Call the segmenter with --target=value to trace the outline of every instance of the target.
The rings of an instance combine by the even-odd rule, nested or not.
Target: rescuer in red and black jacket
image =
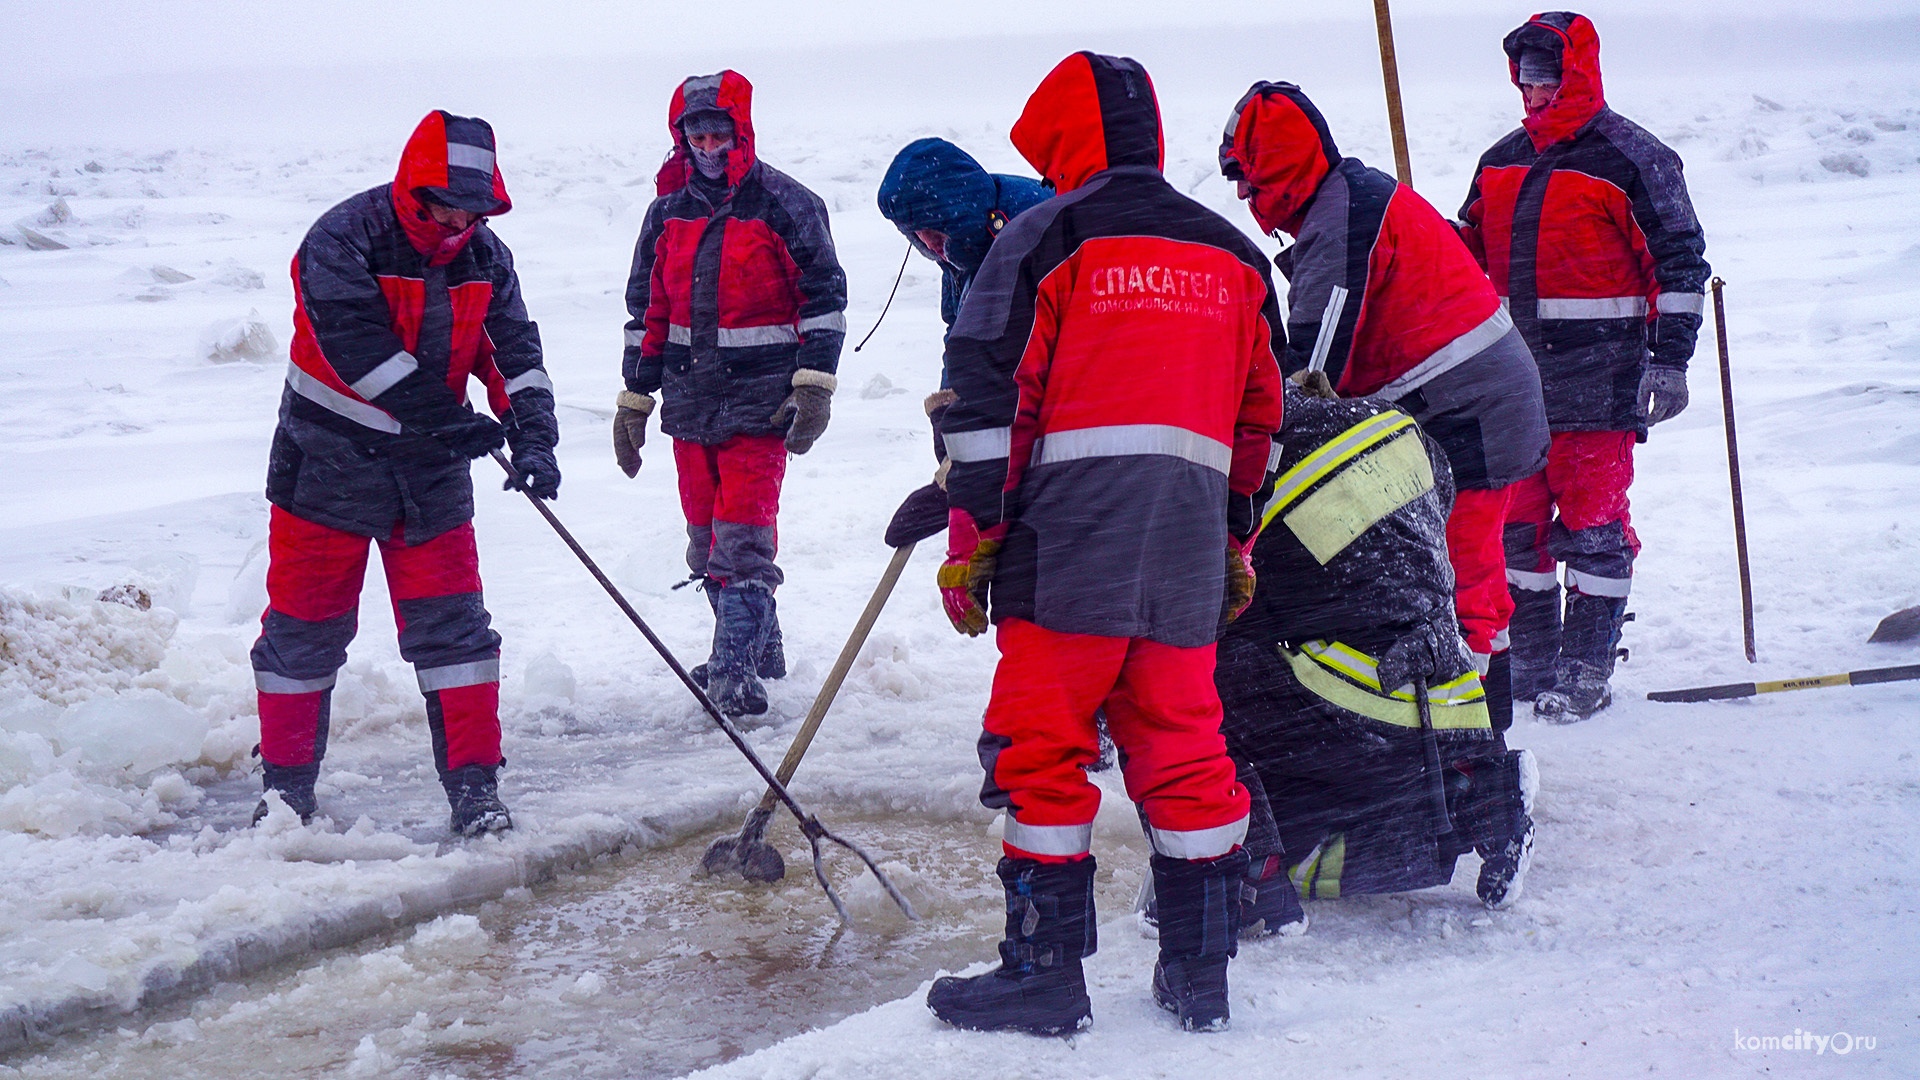
[[[654,393],[662,393],[661,427],[671,438],[689,534],[688,565],[715,607],[716,627],[712,657],[693,675],[706,681],[717,705],[733,715],[765,713],[767,704],[760,678],[782,677],[786,670],[772,592],[785,580],[775,561],[778,501],[788,453],[805,453],[825,429],[845,330],[846,282],[830,236],[826,207],[813,192],[756,157],[749,81],[731,70],[685,80],[672,97],[668,120],[674,148],[656,179],[658,192],[638,237],[626,297],[629,312],[615,430],[616,459],[629,477],[636,475]]]
[[[1462,235],[1488,272],[1538,363],[1553,443],[1547,468],[1516,489],[1506,540],[1508,574],[1515,602],[1511,651],[1516,700],[1543,693],[1535,712],[1550,718],[1577,719],[1605,706],[1638,543],[1627,510],[1634,444],[1650,426],[1679,413],[1687,405],[1686,372],[1703,314],[1708,267],[1702,230],[1689,200],[1679,156],[1648,132],[1605,106],[1597,33],[1588,18],[1568,12],[1538,14],[1503,40],[1510,73],[1528,110],[1523,125],[1482,154],[1460,214]],[[1555,562],[1565,562],[1568,591],[1563,625]]]
[[[1276,260],[1290,281],[1286,373],[1322,370],[1340,396],[1378,396],[1407,410],[1446,451],[1459,491],[1446,527],[1461,629],[1483,675],[1497,731],[1511,724],[1505,643],[1512,604],[1506,584],[1501,532],[1513,486],[1545,465],[1548,436],[1536,366],[1491,285],[1450,224],[1410,187],[1339,152],[1322,115],[1296,84],[1262,81],[1245,94],[1230,116],[1220,151],[1220,165],[1265,231],[1298,238]]]
[[[332,208],[311,228],[291,264],[296,300],[291,358],[269,462],[269,606],[251,658],[258,689],[265,785],[305,819],[315,812],[314,782],[327,739],[331,691],[357,625],[358,597],[371,539],[379,545],[395,605],[401,654],[415,666],[432,730],[435,761],[452,807],[454,831],[469,834],[506,828],[511,823],[496,794],[495,771],[501,763],[498,693],[500,639],[482,602],[473,527],[473,494],[468,461],[507,443],[524,484],[539,497],[555,498],[559,485],[553,388],[543,368],[537,327],[527,317],[510,253],[485,222],[512,207],[495,161],[495,138],[487,122],[436,111],[426,116],[408,141],[393,183],[368,190]],[[479,379],[498,423],[467,406],[468,379]]]
[[[1248,800],[1225,753],[1212,666],[1223,604],[1236,610],[1252,592],[1244,552],[1255,531],[1251,496],[1263,483],[1282,409],[1275,348],[1286,339],[1265,258],[1245,235],[1166,183],[1158,106],[1149,77],[1133,60],[1078,52],[1057,65],[1032,96],[1011,134],[1016,149],[1060,194],[1016,217],[995,239],[948,336],[945,364],[957,398],[939,422],[951,462],[949,558],[940,575],[947,612],[963,633],[984,632],[989,602],[1001,655],[980,739],[984,805],[1007,810],[1001,877],[1009,898],[1000,970],[975,979],[938,979],[927,999],[936,1016],[959,1027],[1065,1033],[1090,1021],[1080,963],[1093,944],[1091,827],[1101,797],[1083,771],[1099,757],[1095,713],[1103,709],[1131,792],[1148,817],[1161,925],[1155,998],[1192,1030],[1226,1025],[1226,963],[1234,948]]]

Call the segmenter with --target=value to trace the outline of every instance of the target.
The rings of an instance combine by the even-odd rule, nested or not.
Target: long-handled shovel
[[[768,784],[771,791],[795,818],[812,849],[814,873],[842,922],[851,922],[846,907],[824,874],[822,839],[841,846],[858,856],[909,920],[918,920],[910,904],[862,848],[832,833],[815,817],[800,806],[739,733],[629,603],[543,501],[527,490],[519,475],[502,453],[496,450],[490,454],[505,471],[510,485],[521,491],[645,637],[709,715]]]
[[[790,781],[911,556],[917,542],[946,527],[945,495],[931,485],[910,495],[889,526],[887,539],[895,551],[778,769],[777,780],[782,784]],[[771,882],[783,879],[786,867],[780,853],[763,839],[780,796],[772,785],[749,814],[738,836],[718,839],[707,850],[701,863],[709,875],[737,871],[750,881]]]

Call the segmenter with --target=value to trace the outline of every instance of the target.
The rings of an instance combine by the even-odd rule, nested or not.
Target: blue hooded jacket
[[[943,320],[950,329],[966,291],[1001,228],[1024,211],[1050,198],[1053,193],[1036,180],[1004,174],[991,174],[962,149],[943,139],[930,137],[916,140],[900,151],[887,170],[878,193],[878,208],[924,256],[935,256],[914,234],[921,230],[936,230],[949,236],[945,259],[937,259],[943,271],[941,310]]]

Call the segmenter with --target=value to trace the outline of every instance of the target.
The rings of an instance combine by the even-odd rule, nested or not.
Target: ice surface
[[[1183,192],[1248,226],[1213,162],[1221,117],[1254,78],[1298,78],[1327,113],[1343,149],[1379,166],[1390,160],[1368,25],[1246,27],[1232,29],[1020,35],[955,8],[973,35],[905,46],[683,50],[672,55],[352,71],[207,70],[53,79],[22,60],[0,75],[0,279],[0,858],[0,1002],[80,1000],[116,1033],[60,1059],[13,1059],[45,1076],[90,1075],[85,1053],[107,1049],[124,1075],[256,1076],[258,1032],[291,1047],[339,1034],[305,1071],[508,1076],[521,1046],[552,1072],[620,1074],[620,1052],[600,1031],[718,985],[695,974],[633,995],[594,942],[562,950],[524,1023],[499,1021],[498,951],[461,924],[318,961],[256,999],[239,993],[188,1017],[126,1018],[116,1009],[186,971],[226,978],[244,958],[351,940],[514,888],[522,868],[573,865],[555,854],[704,839],[741,819],[761,788],[629,625],[521,499],[476,485],[486,600],[505,639],[506,796],[521,830],[501,843],[450,845],[415,676],[398,655],[383,574],[369,573],[358,636],[338,687],[319,826],[243,826],[259,792],[248,648],[265,602],[263,469],[284,375],[278,361],[209,364],[206,334],[254,309],[278,343],[291,339],[288,256],[326,206],[390,178],[399,142],[421,111],[440,104],[493,119],[515,211],[496,225],[513,250],[559,393],[565,489],[555,509],[685,663],[705,656],[712,616],[682,579],[685,538],[664,437],[633,481],[605,460],[624,278],[663,143],[665,97],[679,76],[735,64],[754,78],[764,156],[822,194],[850,280],[850,326],[871,326],[900,262],[900,237],[872,209],[878,175],[899,145],[927,133],[954,138],[994,170],[1022,170],[1004,135],[1030,87],[1067,50],[1089,46],[1135,54],[1152,70],[1168,119],[1168,174]],[[1319,905],[1299,942],[1249,944],[1234,967],[1236,1031],[1200,1044],[1174,1030],[1144,996],[1151,946],[1111,921],[1094,962],[1096,1029],[1071,1046],[939,1029],[913,996],[827,1027],[872,999],[853,996],[800,1019],[821,1030],[718,1067],[719,1076],[1249,1076],[1370,1072],[1404,1077],[1790,1073],[1800,1059],[1729,1051],[1733,1030],[1853,1029],[1890,1048],[1847,1069],[1912,1076],[1919,1042],[1914,684],[1774,695],[1720,706],[1651,706],[1646,690],[1915,662],[1916,647],[1863,644],[1879,617],[1920,600],[1913,491],[1920,490],[1920,83],[1911,18],[1886,24],[1756,23],[1741,17],[1604,21],[1611,102],[1679,149],[1727,296],[1763,663],[1743,661],[1711,337],[1695,357],[1692,407],[1639,450],[1633,519],[1644,543],[1616,706],[1588,726],[1514,731],[1541,759],[1542,830],[1529,892],[1513,912],[1482,913],[1464,883],[1418,895]],[[781,522],[781,613],[795,674],[771,687],[776,725],[749,738],[777,758],[885,564],[884,521],[933,467],[919,399],[939,378],[938,276],[916,257],[874,342],[843,357],[833,427],[788,473]],[[985,830],[973,744],[995,654],[945,627],[927,550],[910,566],[795,781],[809,804]],[[1474,157],[1519,119],[1495,44],[1515,11],[1401,24],[1416,186],[1445,212],[1459,204]],[[199,755],[142,774],[62,744],[53,719],[70,705],[160,694],[207,723]],[[820,903],[802,880],[792,893],[726,899],[741,920],[803,928]],[[900,876],[931,909],[994,918],[988,851],[969,887],[946,901],[913,864]],[[1109,795],[1095,845],[1116,872],[1141,870],[1125,801]],[[615,938],[669,909],[651,898],[593,923]],[[92,599],[123,583],[148,589],[149,611]],[[147,562],[158,552],[195,559],[190,575]],[[889,866],[926,841],[907,824]],[[864,920],[878,895],[848,887]],[[691,940],[667,925],[658,950]]]
[[[77,750],[88,760],[144,774],[164,766],[193,763],[197,758],[211,727],[206,717],[156,690],[137,688],[123,692],[94,697],[69,707],[56,724],[57,744],[63,749]]]

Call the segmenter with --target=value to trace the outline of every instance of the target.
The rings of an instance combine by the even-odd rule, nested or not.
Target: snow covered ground
[[[597,990],[611,960],[580,948],[552,960],[556,990],[509,1019],[488,1014],[488,923],[455,915],[313,972],[263,1004],[216,993],[166,1024],[118,1013],[232,971],[493,899],[619,845],[662,847],[738,821],[757,794],[750,773],[536,515],[477,470],[483,575],[505,649],[506,794],[520,827],[504,841],[449,845],[413,676],[399,658],[378,573],[338,693],[319,826],[244,827],[257,790],[248,649],[264,599],[262,472],[291,329],[286,260],[318,212],[386,179],[410,126],[432,106],[492,118],[516,209],[497,228],[513,249],[562,403],[562,517],[684,659],[703,657],[710,619],[699,597],[676,591],[683,535],[663,446],[629,482],[607,453],[625,270],[664,140],[664,102],[679,77],[731,64],[756,81],[762,155],[823,195],[851,284],[850,327],[862,334],[878,313],[905,245],[872,206],[892,151],[921,134],[952,137],[996,170],[1021,167],[1004,134],[1038,77],[1073,47],[1128,52],[1154,72],[1167,119],[1170,179],[1245,227],[1252,223],[1212,165],[1220,119],[1254,78],[1295,78],[1322,105],[1345,152],[1389,163],[1369,26],[1353,24],[943,40],[779,51],[656,46],[656,53],[409,67],[191,64],[112,77],[0,78],[0,660],[0,1017],[105,1021],[125,1032],[0,1058],[0,1075],[248,1075],[259,1061],[211,1047],[243,1044],[266,1013],[289,1032],[347,999],[393,1000],[301,1033],[320,1047],[287,1070],[314,1075],[622,1075],[619,1039],[545,1038],[550,1028],[654,1006]],[[1069,1043],[952,1033],[931,1021],[915,994],[714,1068],[725,1077],[1308,1075],[1911,1075],[1920,1068],[1920,766],[1914,683],[1685,706],[1646,703],[1651,690],[1920,661],[1920,647],[1863,644],[1878,617],[1920,601],[1920,72],[1915,23],[1670,24],[1598,13],[1611,102],[1679,149],[1728,299],[1762,662],[1743,660],[1711,339],[1697,355],[1692,408],[1642,448],[1634,520],[1645,544],[1615,708],[1578,728],[1517,727],[1542,761],[1541,834],[1529,896],[1510,913],[1486,913],[1472,900],[1470,857],[1455,888],[1316,906],[1307,938],[1248,945],[1233,969],[1235,1030],[1225,1037],[1182,1036],[1147,997],[1152,945],[1116,921],[1093,961],[1096,1028]],[[752,737],[778,755],[884,565],[883,522],[932,467],[918,402],[938,373],[937,274],[916,258],[874,343],[843,358],[833,428],[789,473],[782,524],[782,616],[796,670],[773,694],[778,723]],[[913,867],[914,829],[987,828],[971,744],[995,655],[946,627],[922,552],[880,622],[795,786],[802,799],[875,822],[916,900],[954,923],[991,921],[987,858],[971,887]],[[1494,43],[1521,13],[1403,21],[1400,43],[1417,188],[1446,213],[1457,207],[1474,157],[1518,118]],[[1112,798],[1096,846],[1120,896],[1141,871],[1130,811]],[[1869,1048],[1746,1049],[1743,1039],[1797,1033],[1876,1040]],[[861,936],[893,933],[876,893],[855,892]],[[800,878],[747,918],[819,902]],[[150,611],[92,598],[121,585],[145,592]],[[501,1054],[442,1054],[464,1042],[506,1045]],[[686,1067],[732,1056],[718,1044],[682,1058]]]

